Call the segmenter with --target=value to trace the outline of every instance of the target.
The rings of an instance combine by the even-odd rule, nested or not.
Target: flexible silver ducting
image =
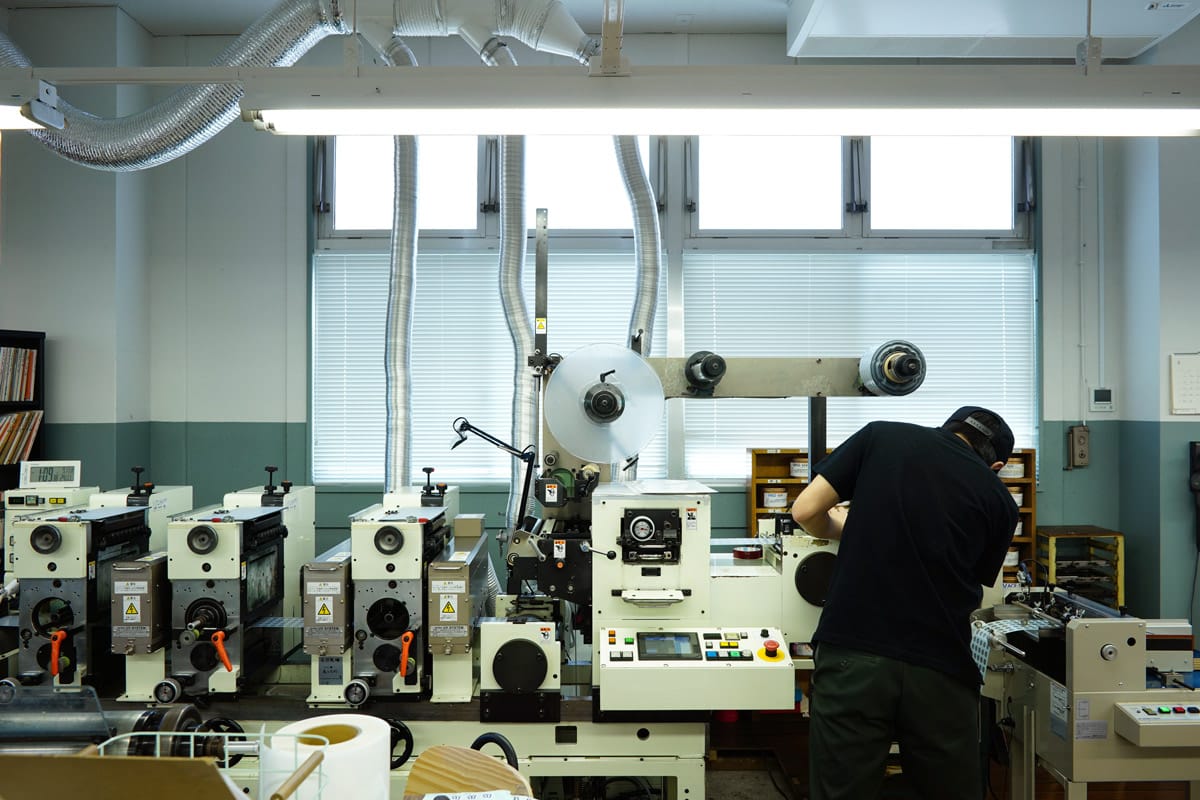
[[[132,171],[152,167],[186,154],[215,135],[239,116],[239,102],[244,90],[237,84],[184,86],[156,105],[130,116],[110,119],[97,117],[70,105],[60,95],[58,106],[67,121],[64,130],[35,130],[30,134],[63,158],[88,167],[108,171]],[[253,25],[225,49],[212,66],[290,66],[318,42],[329,35],[350,33],[339,8],[341,0],[285,0]],[[0,67],[32,67],[27,57],[10,41],[0,34]]]
[[[637,270],[634,304],[628,331],[628,343],[640,336],[642,356],[650,356],[661,266],[660,226],[656,199],[640,158],[638,140],[633,136],[614,136],[614,146],[618,164],[629,199],[633,217],[634,241]],[[637,475],[636,463],[622,474],[622,479],[635,480]]]
[[[394,136],[394,179],[395,183],[384,357],[386,373],[385,389],[386,405],[385,493],[398,491],[408,483],[411,463],[411,326],[413,311],[413,292],[417,246],[417,172],[418,144],[415,136]],[[399,38],[393,37],[379,55],[390,64],[396,66],[416,66],[416,60],[412,52]]]
[[[394,7],[394,32],[400,36],[440,36],[459,35],[478,53],[482,53],[485,44],[494,36],[512,37],[537,51],[562,55],[584,63],[598,50],[598,43],[583,33],[561,0],[493,0],[489,3],[478,0],[396,0]]]

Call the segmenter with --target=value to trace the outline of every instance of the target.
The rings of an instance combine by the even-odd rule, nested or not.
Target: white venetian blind
[[[460,415],[503,441],[510,440],[513,369],[513,348],[500,306],[496,254],[421,254],[416,266],[411,362],[412,390],[412,472],[408,481],[422,480],[421,466],[435,466],[437,479],[453,482],[508,480],[510,456],[474,436],[451,452],[451,422]],[[317,484],[383,481],[386,426],[384,340],[388,266],[387,254],[318,254],[314,257],[313,432],[313,474]],[[635,290],[633,253],[575,254],[552,254],[549,287],[549,343],[552,351],[564,354],[592,342],[625,343]],[[641,474],[648,477],[665,475],[665,436],[660,436],[641,453]],[[532,252],[524,272],[526,296],[531,318],[534,305],[534,266]],[[656,326],[654,354],[665,354],[665,322]],[[660,289],[657,319],[665,321],[665,289]]]
[[[828,446],[835,446],[868,421],[880,418],[939,426],[952,411],[962,405],[983,405],[1001,414],[1013,429],[1017,448],[1034,446],[1037,420],[1035,374],[1035,268],[1032,254],[919,255],[867,254],[684,254],[684,332],[686,353],[706,348],[725,356],[804,356],[857,357],[888,339],[906,339],[919,347],[927,358],[927,378],[916,392],[901,398],[830,398],[827,411]],[[688,401],[685,405],[685,471],[690,478],[743,478],[748,472],[747,447],[807,447],[808,400],[798,399]]]

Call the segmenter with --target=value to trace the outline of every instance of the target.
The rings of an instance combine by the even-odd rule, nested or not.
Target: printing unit
[[[370,696],[419,695],[429,690],[426,662],[427,650],[424,608],[427,595],[427,564],[445,556],[450,538],[444,507],[388,507],[377,504],[355,514],[350,518],[352,562],[355,590],[353,617],[355,629],[352,689],[348,687],[347,697],[366,700]]]
[[[134,467],[130,470],[136,475],[130,487],[92,493],[87,501],[90,508],[123,507],[143,507],[148,509],[147,522],[151,530],[150,547],[151,551],[165,551],[167,546],[167,529],[170,517],[194,508],[192,486],[159,486],[153,483],[141,481],[142,467]]]
[[[15,517],[8,532],[13,544],[13,570],[20,583],[20,638],[17,675],[23,684],[79,685],[86,678],[90,683],[112,680],[121,666],[110,653],[111,563],[146,554],[150,532],[144,508],[87,509],[82,507]]]
[[[280,508],[248,507],[234,509],[214,506],[176,516],[170,521],[168,537],[168,572],[172,593],[170,676],[154,690],[159,702],[173,702],[182,695],[200,696],[212,693],[236,693],[271,667],[277,666],[281,655],[281,628],[255,624],[280,614],[284,590],[284,539],[288,536]]]

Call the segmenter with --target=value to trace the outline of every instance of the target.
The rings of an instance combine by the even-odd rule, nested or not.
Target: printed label
[[[697,508],[686,508],[685,530],[698,531],[698,519]]]
[[[1052,733],[1065,740],[1067,736],[1067,726],[1068,694],[1065,686],[1055,683],[1050,683],[1050,715],[1049,726]]]
[[[240,574],[241,580],[245,581],[247,577],[247,562],[243,561],[240,566]]]
[[[1108,724],[1107,720],[1077,720],[1075,724],[1075,740],[1103,740],[1108,738]]]
[[[334,581],[308,581],[307,586],[306,593],[310,595],[341,595],[341,583]]]
[[[96,577],[96,561],[89,561],[88,563],[87,572],[88,578],[94,580]]]
[[[543,641],[550,642],[553,636],[553,627],[544,626],[539,628],[539,638]]]
[[[332,610],[333,600],[333,596],[317,596],[315,599],[316,607],[315,622],[328,624],[333,622],[333,614]]]
[[[129,594],[148,594],[148,581],[114,581],[113,588],[114,594],[126,595]]]
[[[555,539],[553,542],[553,557],[557,560],[566,560],[566,539]]]
[[[1090,719],[1090,698],[1078,698],[1076,704],[1075,717],[1077,721]]]
[[[547,318],[542,317],[540,318],[536,318],[535,323],[535,334],[547,334]]]
[[[558,503],[558,484],[553,482],[545,483],[544,490],[546,501],[549,504]]]
[[[441,594],[439,621],[444,622],[456,622],[458,619],[457,604],[457,596],[452,594]]]
[[[141,606],[142,598],[138,595],[129,595],[123,597],[122,605],[123,609],[123,623],[141,623]]]
[[[318,685],[325,686],[334,686],[343,684],[343,660],[341,656],[322,656],[318,658]]]
[[[433,594],[447,595],[450,594],[466,594],[466,582],[463,580],[437,580],[431,582],[431,590]]]

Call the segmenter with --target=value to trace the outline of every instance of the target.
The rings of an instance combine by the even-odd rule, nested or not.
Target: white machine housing
[[[502,618],[487,618],[480,621],[480,691],[504,691],[508,690],[497,673],[497,664],[504,661],[507,655],[505,650],[514,651],[513,642],[531,642],[545,660],[545,668],[542,679],[534,686],[532,677],[522,691],[558,691],[561,687],[561,647],[555,623],[543,621],[515,621]],[[535,651],[527,645],[518,645],[526,658]]]
[[[148,510],[148,523],[151,529],[150,548],[153,551],[165,550],[167,546],[167,528],[171,517],[194,508],[192,486],[155,486],[146,499],[144,505]],[[95,508],[122,507],[139,507],[129,487],[91,494],[88,501],[90,507]]]
[[[12,524],[17,517],[48,511],[84,507],[92,494],[99,491],[99,487],[94,486],[82,487],[20,487],[8,490],[4,494],[4,536],[0,548],[3,552],[1,568],[4,574],[2,583],[7,584],[14,575],[12,566],[13,558],[13,545]]]

